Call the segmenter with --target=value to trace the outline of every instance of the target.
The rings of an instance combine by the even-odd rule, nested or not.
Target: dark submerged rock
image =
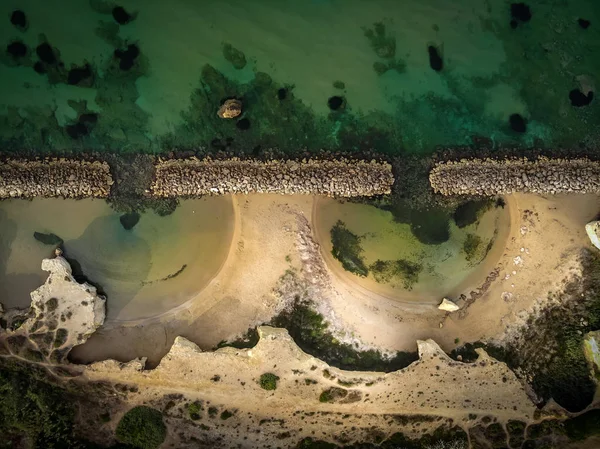
[[[510,21],[510,25],[512,29],[516,29],[518,25],[518,24],[517,20],[513,19]]]
[[[47,72],[46,68],[42,62],[41,61],[37,61],[34,65],[33,67],[35,71],[39,74],[44,74]]]
[[[241,130],[246,130],[250,128],[250,123],[249,119],[245,118],[242,118],[236,122],[236,127]]]
[[[331,110],[338,110],[344,106],[345,101],[343,97],[339,96],[333,96],[328,99],[328,105]]]
[[[279,88],[277,94],[279,100],[283,100],[287,98],[287,89],[283,88]]]
[[[430,65],[433,70],[437,72],[441,71],[443,68],[443,61],[436,47],[432,45],[428,45],[428,49]]]
[[[47,233],[49,234],[38,232],[34,232],[34,239],[46,245],[57,246],[62,245],[63,241],[61,238],[56,235],[52,233]]]
[[[55,64],[57,60],[55,53],[51,46],[46,42],[38,45],[36,49],[36,53],[41,61],[47,64]]]
[[[578,21],[579,26],[584,29],[587,29],[591,24],[592,23],[588,20],[581,18],[579,18]]]
[[[589,105],[593,99],[594,95],[593,91],[591,91],[586,95],[579,89],[572,89],[569,94],[569,98],[572,106],[581,107]]]
[[[526,132],[526,121],[521,115],[517,114],[512,114],[509,118],[509,123],[512,130],[519,133],[523,133]]]
[[[139,47],[134,44],[129,44],[126,50],[116,49],[114,52],[114,56],[120,60],[119,66],[121,70],[126,71],[130,70],[133,66],[136,60],[140,53]]]
[[[67,81],[69,85],[78,85],[86,80],[87,82],[86,84],[93,82],[93,73],[89,64],[85,64],[85,66],[81,67],[75,67],[71,69],[68,73]]]
[[[85,124],[81,123],[78,122],[78,123],[66,126],[66,129],[65,127],[67,133],[72,139],[76,140],[89,134],[89,130],[88,128]]]
[[[124,8],[120,6],[115,6],[112,11],[112,15],[115,21],[121,25],[123,25],[127,24],[131,22],[133,18]]]
[[[511,14],[512,18],[522,22],[526,22],[530,21],[532,16],[531,11],[528,5],[522,2],[520,3],[511,3]]]
[[[27,47],[23,42],[19,41],[14,41],[7,45],[6,50],[13,58],[21,58],[27,55],[27,51],[28,51]]]
[[[121,215],[119,219],[121,224],[125,230],[130,230],[134,228],[136,226],[140,219],[140,214],[136,212],[130,212],[132,213],[127,213],[123,215]]]
[[[95,113],[84,113],[79,116],[78,122],[81,123],[92,126],[96,124],[98,119],[98,115]]]
[[[21,10],[16,10],[12,12],[10,21],[14,26],[18,28],[23,30],[27,28],[27,19],[25,13]]]

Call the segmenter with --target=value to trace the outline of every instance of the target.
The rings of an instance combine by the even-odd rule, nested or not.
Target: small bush
[[[226,420],[230,418],[234,415],[233,413],[227,410],[226,410],[221,413],[220,418],[222,420]]]
[[[167,430],[160,411],[146,406],[138,406],[128,411],[119,422],[116,431],[117,438],[122,442],[141,449],[156,449],[162,444],[166,437]]]
[[[265,373],[260,376],[260,380],[259,383],[261,387],[262,388],[266,390],[275,390],[277,387],[277,382],[280,378],[279,377],[272,373]]]
[[[201,413],[203,409],[201,402],[197,401],[195,401],[187,406],[187,410],[191,420],[199,420],[201,417]]]
[[[319,397],[319,401],[324,403],[329,402],[333,402],[337,400],[345,398],[348,394],[348,391],[344,389],[335,387],[332,387],[326,390],[321,393]]]

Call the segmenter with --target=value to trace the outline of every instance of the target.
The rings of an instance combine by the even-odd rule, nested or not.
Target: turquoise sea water
[[[430,153],[438,146],[478,145],[523,147],[596,146],[600,138],[600,110],[597,97],[583,107],[571,103],[588,103],[600,82],[600,3],[594,0],[538,0],[527,2],[528,13],[504,0],[430,0],[408,1],[384,0],[230,0],[226,2],[213,0],[124,0],[118,4],[100,0],[6,0],[0,3],[0,41],[3,47],[0,59],[0,149],[4,151],[60,152],[73,151],[157,152],[178,149],[230,150],[258,154],[273,146],[289,153],[303,149],[375,150],[387,153]],[[243,115],[235,120],[222,120],[216,114],[223,100],[233,97],[243,100]],[[121,5],[129,16],[119,14]]]

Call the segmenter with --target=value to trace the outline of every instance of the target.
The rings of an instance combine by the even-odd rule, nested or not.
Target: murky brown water
[[[0,202],[0,301],[7,307],[27,307],[30,302],[29,293],[45,281],[46,275],[39,267],[43,258],[51,255],[53,247],[44,245],[33,238],[34,232],[53,233],[63,239],[66,256],[78,261],[84,274],[103,289],[107,296],[107,316],[110,321],[139,319],[158,315],[182,304],[196,295],[218,273],[228,254],[234,226],[234,214],[231,197],[213,197],[196,200],[184,200],[174,213],[164,218],[150,212],[143,214],[139,222],[130,232],[121,227],[118,214],[114,213],[104,201],[88,199],[84,200],[38,199],[31,201],[16,200]]]

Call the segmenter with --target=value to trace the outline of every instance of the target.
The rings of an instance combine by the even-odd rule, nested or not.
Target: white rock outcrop
[[[460,308],[457,304],[450,300],[444,297],[437,309],[450,312],[454,312],[460,309]]]
[[[600,221],[594,221],[586,224],[585,228],[586,232],[592,243],[596,248],[600,249]]]
[[[56,363],[62,363],[73,346],[84,343],[104,322],[106,314],[106,299],[98,294],[95,287],[86,283],[80,284],[73,278],[70,264],[61,256],[55,258],[42,260],[42,269],[50,273],[44,284],[31,293],[31,308],[27,311],[19,311],[21,316],[26,317],[25,321],[13,330],[8,331],[3,335],[8,339],[11,352],[34,361]]]

